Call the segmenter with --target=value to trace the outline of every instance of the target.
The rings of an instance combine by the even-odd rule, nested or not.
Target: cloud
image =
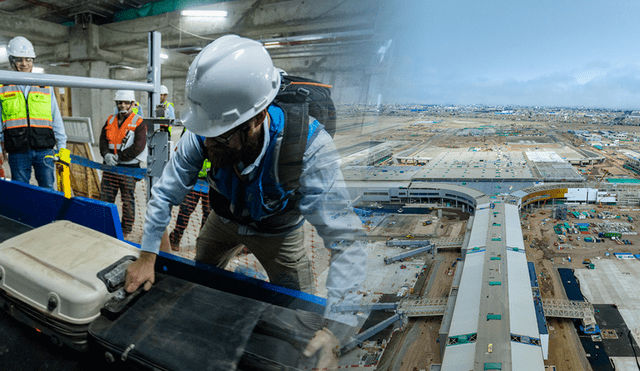
[[[638,107],[640,100],[640,66],[633,64],[626,64],[612,67],[608,62],[586,63],[579,68],[542,74],[533,78],[525,79],[505,78],[481,76],[463,76],[459,73],[439,71],[435,68],[421,68],[418,75],[396,73],[390,81],[386,96],[389,102],[398,103],[448,104],[530,105],[555,106],[581,106],[593,108],[634,109]]]

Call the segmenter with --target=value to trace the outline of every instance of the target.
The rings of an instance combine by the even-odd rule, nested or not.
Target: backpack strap
[[[308,104],[305,100],[303,103],[289,103],[279,102],[275,103],[284,111],[284,122],[283,137],[278,160],[278,176],[280,181],[284,186],[285,190],[295,190],[300,186],[299,179],[302,173],[303,157],[306,149],[309,129],[309,121]]]

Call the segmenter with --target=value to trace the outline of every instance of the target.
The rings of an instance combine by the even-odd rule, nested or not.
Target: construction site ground
[[[640,319],[636,309],[640,306],[640,291],[633,295],[634,289],[640,281],[640,260],[621,261],[613,257],[613,252],[629,252],[640,255],[640,236],[625,235],[624,239],[632,241],[634,245],[619,245],[609,239],[601,243],[586,243],[583,239],[587,234],[575,234],[581,237],[580,242],[575,238],[568,249],[559,250],[552,244],[557,240],[552,221],[542,222],[549,216],[550,210],[546,209],[544,214],[539,214],[539,210],[535,210],[536,218],[527,218],[523,232],[527,239],[525,243],[528,260],[535,263],[542,298],[567,298],[557,271],[558,267],[576,269],[576,277],[580,280],[582,292],[591,303],[601,304],[624,303],[618,305],[621,316],[633,335],[637,345]],[[441,323],[440,317],[410,319],[402,329],[393,334],[377,366],[377,370],[410,371],[428,369],[433,364],[441,364],[440,347],[436,341]],[[586,353],[572,319],[548,318],[549,342],[549,355],[544,365],[555,366],[558,371],[593,370],[588,359],[593,355]],[[430,298],[447,298],[453,278],[451,266],[460,255],[459,251],[438,252],[431,260],[428,269],[426,285],[416,289],[415,294]],[[409,228],[417,235],[416,228],[422,225],[419,217],[398,214],[389,216],[379,224],[380,228],[388,228],[392,221],[397,225]],[[448,233],[439,234],[438,238],[451,238],[465,231],[466,222],[458,220],[444,224]],[[632,358],[613,354],[612,358],[619,370],[636,370]],[[621,208],[612,206],[609,212],[630,215],[636,220],[640,210],[634,211],[626,206]],[[582,263],[584,259],[591,259],[597,269],[589,270]],[[571,219],[567,222],[602,222],[601,219],[576,220]],[[427,234],[441,228],[434,222],[435,228],[423,230]],[[568,254],[573,258],[568,262]],[[607,251],[611,255],[605,258]]]
[[[567,130],[593,130],[593,125],[566,124],[558,123],[552,125],[561,144],[544,135],[549,128],[548,122],[519,121],[444,117],[385,117],[373,115],[364,117],[361,124],[349,124],[350,117],[341,119],[335,141],[339,150],[353,146],[355,137],[364,137],[371,141],[403,141],[404,147],[395,148],[398,152],[420,143],[430,147],[453,148],[471,146],[489,151],[550,149],[564,145],[577,150],[584,146],[592,152],[605,156],[605,163],[578,168],[588,180],[600,180],[605,169],[613,176],[637,177],[623,166],[625,156],[617,153],[624,148],[640,151],[640,142],[621,142],[620,147],[609,147],[599,150],[578,141]],[[535,217],[527,219],[523,231],[528,260],[535,263],[542,298],[565,298],[564,288],[557,272],[557,268],[572,268],[581,284],[581,291],[589,301],[598,305],[616,304],[622,318],[638,344],[640,329],[640,300],[638,287],[640,260],[620,261],[613,257],[613,252],[629,252],[640,255],[640,237],[633,235],[623,236],[634,245],[619,245],[609,239],[602,243],[585,243],[583,237],[592,235],[576,234],[567,249],[560,250],[552,243],[558,241],[552,227],[553,219],[542,221],[551,216],[548,207],[543,215],[533,209]],[[456,241],[463,237],[467,227],[468,214],[455,209],[445,209],[440,219],[436,211],[426,215],[398,214],[376,215],[365,226],[369,228],[367,279],[363,289],[368,302],[404,297],[448,298],[455,270],[452,266],[461,253],[456,248],[439,251],[435,256],[426,254],[405,263],[384,264],[383,257],[407,250],[387,247],[385,242],[389,236],[395,239],[428,239],[432,241]],[[436,342],[441,324],[441,317],[412,318],[402,328],[392,333],[390,328],[351,353],[341,361],[341,367],[366,370],[405,371],[429,370],[431,364],[441,364],[440,344]],[[549,356],[544,365],[554,365],[558,371],[592,370],[572,319],[547,318],[550,339]],[[325,280],[329,263],[329,254],[313,227],[305,223],[305,240],[313,265],[317,294],[326,297]],[[516,137],[491,136],[471,137],[456,136],[454,130],[481,125],[495,125],[503,128],[528,129],[527,134]],[[199,205],[192,216],[182,241],[181,251],[174,254],[191,260],[195,254],[195,241],[200,225],[201,209]],[[266,280],[263,269],[251,254],[241,253],[226,268]],[[133,232],[126,239],[136,243],[140,242],[144,217],[146,192],[145,181],[139,181],[136,187],[136,199],[139,200]],[[635,363],[630,357],[615,354],[613,358],[618,370],[637,370]],[[635,221],[640,217],[640,210],[613,206],[608,211],[631,215]],[[595,266],[593,270],[586,269],[582,263],[584,259],[591,259]],[[178,210],[175,206],[168,231],[173,230]],[[609,130],[630,131],[630,126],[608,126]],[[577,220],[570,218],[568,222],[602,222],[598,219]],[[577,211],[588,211],[597,206],[578,206]],[[94,147],[94,161],[102,162],[101,158]],[[8,161],[1,166],[10,177]],[[115,203],[122,210],[119,195]]]
[[[623,235],[622,239],[628,239],[634,245],[620,245],[606,237],[602,243],[584,242],[584,237],[598,237],[593,234],[572,234],[573,241],[569,241],[561,251],[554,243],[559,241],[553,227],[555,220],[550,218],[551,210],[546,208],[541,215],[539,209],[535,209],[527,215],[536,215],[522,220],[528,261],[534,262],[542,298],[553,298],[566,299],[565,292],[557,272],[558,268],[573,268],[585,299],[595,304],[617,304],[637,343],[639,339],[640,329],[640,315],[637,310],[640,304],[637,284],[640,280],[640,261],[636,259],[630,260],[620,260],[614,257],[615,252],[628,252],[640,255],[640,235]],[[549,358],[544,364],[557,366],[557,370],[587,370],[592,369],[571,319],[548,318],[550,340],[549,349]],[[604,210],[620,215],[624,214],[631,215],[634,220],[640,215],[640,211],[627,207],[607,206],[596,210]],[[570,217],[566,222],[571,223],[603,223],[603,219],[588,219],[580,220]],[[624,369],[622,365],[630,361],[624,357],[618,357],[618,370]],[[576,211],[586,211],[594,209],[594,205],[580,207],[576,205]],[[583,262],[588,258],[595,265],[595,269],[588,269]],[[570,254],[571,262],[567,259]]]
[[[442,317],[429,317],[410,318],[405,326],[393,334],[375,370],[397,370],[401,371],[428,370],[431,364],[441,364],[440,345],[437,341],[442,319]],[[446,250],[428,258],[428,269],[424,274],[426,279],[419,281],[414,290],[412,297],[432,298],[448,298],[455,271],[452,265],[460,256],[460,249]],[[439,219],[433,219],[434,223],[428,226],[423,226],[424,215],[397,214],[391,215],[383,226],[389,225],[389,220],[397,220],[396,225],[401,220],[417,234],[424,227],[424,233],[436,235],[438,239],[452,239],[464,236],[469,215],[454,209],[445,209],[442,213],[443,217]],[[401,230],[391,230],[396,235],[402,235]]]

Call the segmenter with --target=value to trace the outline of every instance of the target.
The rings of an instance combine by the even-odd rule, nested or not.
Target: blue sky
[[[388,56],[391,65],[388,89],[383,96],[385,102],[439,104],[477,104],[562,106],[625,109],[640,109],[640,1],[608,1],[526,0],[446,1],[406,0],[397,2],[389,11],[393,41]]]

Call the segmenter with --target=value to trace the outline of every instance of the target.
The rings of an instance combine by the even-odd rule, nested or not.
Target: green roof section
[[[484,366],[484,370],[501,370],[501,363],[485,363]]]
[[[610,183],[618,183],[627,184],[636,183],[640,183],[640,181],[639,179],[627,178],[607,178],[606,181]]]

